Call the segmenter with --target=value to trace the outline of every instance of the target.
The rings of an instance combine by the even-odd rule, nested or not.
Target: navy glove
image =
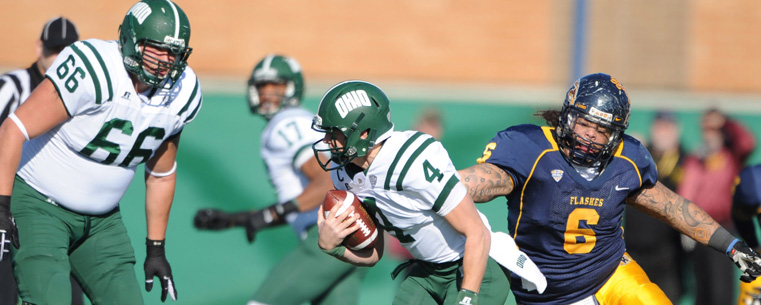
[[[15,222],[10,210],[10,204],[11,196],[0,196],[0,262],[7,257],[10,258],[10,245],[13,244],[18,250],[19,246],[19,241]]]
[[[146,278],[145,285],[146,291],[151,292],[153,285],[153,280],[154,276],[159,278],[162,289],[161,301],[164,302],[168,294],[175,302],[177,299],[177,292],[174,286],[173,278],[171,268],[165,256],[164,240],[154,240],[146,239],[146,246],[147,254],[144,265],[145,277]]]
[[[736,240],[730,249],[727,254],[739,268],[742,273],[740,280],[749,284],[751,282],[761,275],[761,256],[749,247],[744,241]]]

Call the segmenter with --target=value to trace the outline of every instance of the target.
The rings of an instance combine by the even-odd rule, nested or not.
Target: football
[[[375,243],[378,232],[373,218],[369,215],[357,196],[350,192],[341,190],[329,190],[326,195],[323,204],[323,208],[326,218],[330,216],[330,210],[336,205],[341,205],[336,215],[339,215],[351,206],[354,206],[354,211],[359,214],[359,218],[356,220],[359,225],[359,229],[344,239],[343,245],[353,250],[359,250],[373,247]]]

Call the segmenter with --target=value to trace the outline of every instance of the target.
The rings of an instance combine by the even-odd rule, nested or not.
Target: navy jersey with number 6
[[[513,191],[508,196],[508,230],[521,250],[528,254],[548,279],[547,290],[542,294],[525,290],[518,285],[513,284],[512,289],[519,304],[569,304],[595,293],[617,268],[625,251],[622,226],[625,198],[642,187],[655,185],[657,177],[656,168],[648,151],[633,137],[625,135],[609,163],[598,177],[590,181],[582,177],[573,166],[565,160],[553,136],[555,128],[532,125],[518,125],[499,132],[487,145],[484,155],[478,162],[486,162],[497,165],[511,175],[515,184]],[[521,279],[513,274],[512,283],[519,283]]]

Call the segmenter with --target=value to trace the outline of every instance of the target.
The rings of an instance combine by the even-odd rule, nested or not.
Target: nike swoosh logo
[[[629,190],[629,188],[627,187],[619,187],[617,184],[615,187],[616,192],[617,191]]]

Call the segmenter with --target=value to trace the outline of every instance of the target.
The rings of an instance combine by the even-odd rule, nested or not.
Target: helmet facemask
[[[576,81],[567,93],[559,119],[556,135],[558,144],[564,151],[563,156],[571,163],[578,166],[604,168],[612,158],[620,142],[627,127],[630,113],[630,101],[622,85],[614,78],[606,74],[598,73],[585,76]],[[609,134],[607,143],[599,144],[576,133],[575,130],[580,119],[585,120],[599,128],[606,128]]]
[[[323,147],[324,139],[315,142],[312,146],[316,156],[320,153],[329,153],[330,157],[329,161],[324,163],[317,158],[320,165],[326,171],[339,169],[345,166],[358,157],[364,157],[375,144],[376,134],[377,130],[367,129],[360,132],[357,128],[358,124],[356,124],[364,118],[364,113],[361,113],[356,122],[347,127],[332,127],[322,126],[320,117],[316,115],[312,126],[313,130],[323,133],[331,135],[328,140],[327,147]],[[334,162],[335,166],[328,168],[329,162]]]
[[[122,54],[124,64],[127,71],[137,76],[140,81],[154,88],[171,89],[181,77],[187,65],[187,60],[193,49],[188,47],[190,35],[190,27],[187,17],[183,11],[172,2],[144,0],[135,4],[126,15],[122,24],[119,28],[119,47]],[[153,48],[166,51],[171,54],[172,61],[163,60],[145,53],[145,48]]]
[[[187,59],[192,52],[192,48],[182,48],[172,47],[166,44],[147,40],[142,42],[142,46],[140,51],[136,52],[135,60],[128,60],[133,66],[132,72],[136,74],[141,81],[154,88],[171,89],[180,77],[187,65]],[[169,61],[159,59],[146,53],[145,50],[148,46],[168,51],[175,60]]]
[[[282,110],[288,108],[295,107],[300,105],[300,98],[296,98],[294,95],[295,90],[294,89],[295,86],[293,81],[272,80],[262,81],[256,81],[250,80],[248,84],[248,89],[247,96],[251,112],[261,116],[268,120],[269,120]],[[264,102],[261,95],[262,87],[267,84],[285,84],[285,93],[274,95],[277,100],[276,105],[272,106],[275,102]]]
[[[610,159],[620,142],[623,130],[603,121],[584,114],[579,111],[567,110],[561,114],[560,124],[558,128],[558,144],[569,151],[567,158],[572,164],[588,167],[604,167]],[[610,133],[607,143],[603,144],[596,143],[575,132],[576,125],[580,117],[590,122],[598,125],[598,128],[606,128]]]
[[[286,56],[270,54],[259,62],[255,67],[248,81],[248,92],[247,94],[249,106],[252,113],[263,116],[267,120],[271,119],[277,113],[286,108],[299,106],[303,94],[304,88],[303,76],[301,72],[301,67],[295,59]],[[286,84],[284,95],[280,97],[280,101],[277,107],[271,108],[263,107],[259,94],[259,86],[268,83]]]

